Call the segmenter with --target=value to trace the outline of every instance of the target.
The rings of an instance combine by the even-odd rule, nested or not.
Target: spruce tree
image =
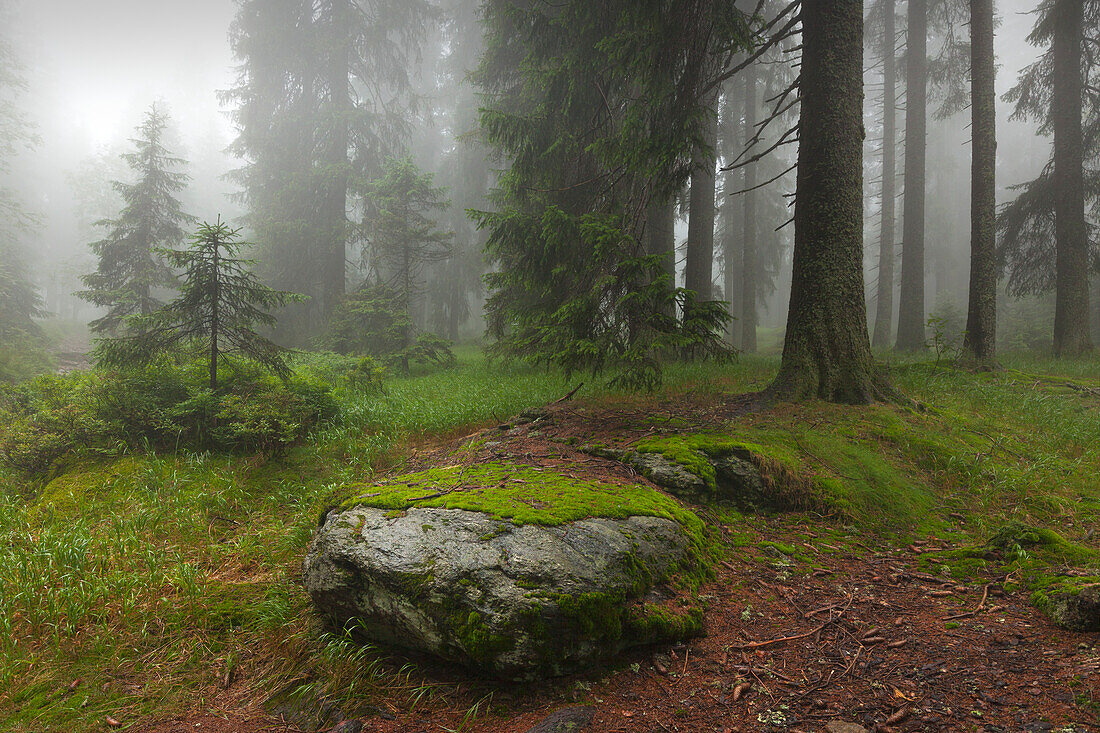
[[[885,386],[875,372],[869,343],[864,296],[862,164],[863,124],[863,12],[861,0],[804,0],[802,5],[803,43],[800,90],[802,99],[795,208],[795,241],[792,291],[781,368],[769,391],[781,399],[799,400],[816,398],[845,403],[868,403],[885,392]]]
[[[409,370],[408,351],[414,344],[413,317],[414,300],[422,294],[421,279],[425,265],[449,259],[453,251],[453,234],[439,229],[431,214],[445,210],[448,205],[443,188],[434,187],[431,174],[422,173],[410,157],[388,160],[381,176],[368,184],[368,205],[364,228],[370,238],[369,245],[379,271],[388,274],[383,284],[397,291],[404,324],[402,367],[405,372]]]
[[[7,2],[0,0],[0,338],[12,344],[20,336],[39,336],[41,331],[33,319],[44,314],[41,297],[28,272],[28,255],[20,240],[31,228],[34,221],[9,183],[14,174],[12,164],[15,154],[32,146],[35,140],[30,126],[20,111],[21,97],[26,88],[21,68],[5,31],[12,26],[9,21],[10,10]]]
[[[883,64],[882,141],[881,200],[876,295],[876,306],[872,344],[877,348],[888,348],[893,327],[896,249],[895,233],[896,193],[897,95],[896,0],[883,0],[880,8],[883,21],[879,29],[878,52]]]
[[[925,230],[928,74],[927,38],[928,34],[928,0],[909,0],[908,6],[906,56],[905,153],[901,279],[897,341],[897,349],[910,351],[924,349],[926,344],[925,299]]]
[[[1100,100],[1085,90],[1100,86],[1100,66],[1094,50],[1100,40],[1100,0],[1045,0],[1039,7],[1030,43],[1047,47],[1040,59],[1022,72],[1017,84],[1004,98],[1016,104],[1014,117],[1037,120],[1040,134],[1054,134],[1052,158],[1036,179],[1016,187],[1021,193],[999,215],[997,225],[1001,235],[1000,261],[1008,271],[1010,292],[1019,295],[1055,291],[1054,352],[1061,356],[1077,356],[1093,348],[1089,330],[1089,273],[1100,273],[1100,235],[1086,216],[1086,208],[1092,206],[1093,218],[1100,213]]]
[[[126,318],[127,335],[99,340],[96,347],[97,364],[121,367],[147,364],[160,355],[187,346],[205,353],[208,359],[210,390],[216,390],[219,359],[224,354],[239,354],[285,379],[290,374],[281,348],[258,333],[256,327],[273,327],[277,321],[268,311],[302,299],[300,295],[274,290],[260,283],[252,272],[253,262],[238,256],[245,244],[239,240],[240,229],[232,229],[219,218],[215,224],[204,222],[193,237],[189,249],[164,251],[170,264],[183,272],[179,297],[149,314],[131,315]]]
[[[22,337],[39,337],[43,333],[34,319],[45,315],[40,294],[36,286],[30,281],[22,252],[13,246],[0,243],[0,340],[11,343]]]
[[[277,286],[310,294],[308,307],[294,310],[285,320],[284,339],[300,342],[323,326],[344,294],[349,243],[356,237],[346,213],[362,183],[376,177],[385,158],[396,153],[408,132],[409,74],[423,28],[432,11],[428,0],[242,0],[231,33],[232,48],[240,62],[236,87],[222,94],[225,101],[238,105],[234,117],[240,132],[232,149],[247,162],[236,174],[250,211],[249,222],[261,246],[265,272]]]
[[[494,200],[497,210],[476,215],[488,234],[487,250],[496,270],[489,277],[488,319],[500,352],[574,370],[612,371],[619,382],[638,387],[652,386],[659,378],[661,356],[672,351],[724,354],[719,332],[726,315],[721,304],[690,302],[688,291],[675,288],[665,269],[663,209],[684,186],[698,151],[705,150],[723,61],[750,41],[745,17],[731,1],[673,2],[667,7],[624,0],[596,3],[580,0],[549,4],[489,0],[484,7],[488,46],[477,76],[486,96],[480,124],[485,139],[509,164]],[[700,277],[697,287],[709,291],[709,282]],[[689,317],[676,320],[676,307]]]
[[[168,116],[154,104],[146,114],[133,140],[135,150],[122,156],[135,175],[133,183],[113,182],[125,205],[117,218],[100,221],[96,224],[109,229],[105,238],[89,245],[99,259],[97,270],[81,278],[87,289],[77,294],[84,300],[107,309],[106,314],[90,323],[90,328],[97,333],[116,333],[130,315],[148,315],[161,306],[156,290],[174,287],[176,277],[158,250],[178,246],[185,238],[184,226],[193,220],[183,212],[177,196],[185,187],[189,177],[176,169],[185,162],[174,156],[164,147],[164,136],[169,123]]]
[[[972,127],[971,263],[968,314],[964,348],[972,360],[982,365],[991,365],[995,357],[996,345],[996,312],[997,278],[995,230],[996,220],[996,109],[994,36],[994,13],[992,0],[971,0],[970,24],[972,59],[971,67]]]

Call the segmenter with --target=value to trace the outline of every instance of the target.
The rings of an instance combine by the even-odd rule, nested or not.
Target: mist
[[[9,34],[27,86],[19,103],[36,141],[17,158],[11,185],[36,223],[23,236],[49,317],[73,331],[99,315],[97,308],[73,295],[96,263],[88,246],[105,233],[95,222],[117,216],[121,203],[110,182],[130,180],[121,155],[131,150],[135,130],[152,104],[168,114],[165,148],[187,163],[181,170],[192,179],[180,195],[184,210],[198,221],[221,217],[245,229],[250,242],[266,235],[254,228],[256,207],[232,172],[248,167],[247,152],[230,148],[240,132],[239,102],[224,95],[236,85],[242,59],[235,58],[229,35],[238,7],[229,0],[207,0],[184,4],[113,0],[96,4],[45,0],[14,4]],[[402,50],[407,78],[401,91],[389,80],[353,93],[385,96],[384,108],[400,122],[372,133],[383,136],[353,155],[376,155],[372,176],[387,155],[408,154],[448,190],[447,212],[441,226],[456,234],[458,255],[447,264],[431,264],[418,271],[414,315],[420,328],[444,329],[450,338],[480,339],[485,326],[480,314],[486,294],[480,277],[492,269],[481,251],[485,241],[466,216],[466,208],[483,208],[496,171],[504,166],[475,141],[478,99],[468,74],[477,67],[483,40],[474,2],[444,1],[425,17]],[[956,333],[965,310],[969,248],[969,119],[965,109],[944,119],[936,118],[934,100],[928,117],[927,247],[924,318],[945,318]],[[998,204],[1016,197],[1013,187],[1035,177],[1050,158],[1050,138],[1037,133],[1034,121],[1011,119],[1012,106],[1000,99],[1041,52],[1026,41],[1034,20],[1031,2],[999,2],[997,34]],[[883,83],[870,48],[866,55],[866,263],[869,310],[875,307],[877,217],[882,202],[873,185],[881,173],[881,118],[874,111]],[[762,232],[779,229],[756,319],[770,348],[779,348],[790,294],[790,232],[778,207],[758,225]],[[319,274],[289,278],[270,242],[256,241],[260,269],[268,281],[308,293],[313,304],[279,335],[286,344],[304,345],[333,310],[319,294]],[[371,257],[353,235],[348,241],[346,281],[339,290],[354,291],[373,276]],[[689,214],[685,203],[675,217],[676,283],[684,286]],[[719,249],[714,265],[714,297],[737,301],[736,281],[722,279],[723,255]],[[720,217],[741,205],[731,179],[716,187]],[[790,176],[760,192],[775,199],[794,190]],[[346,203],[347,218],[354,222],[364,217],[364,201],[353,196]],[[902,197],[903,138],[899,138],[897,192]],[[738,157],[738,141],[732,139],[718,165]],[[786,148],[775,160],[793,165],[796,148]],[[899,112],[904,106],[904,84],[900,85]]]

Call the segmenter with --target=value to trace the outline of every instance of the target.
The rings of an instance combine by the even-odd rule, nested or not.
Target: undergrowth
[[[300,356],[296,366],[334,387],[340,417],[316,427],[303,444],[276,458],[130,449],[120,457],[85,458],[46,484],[0,473],[0,728],[6,731],[99,730],[107,714],[127,725],[152,714],[166,716],[218,696],[227,680],[243,699],[258,700],[289,685],[349,691],[362,698],[383,692],[409,706],[444,691],[375,651],[326,634],[294,578],[320,509],[339,486],[373,481],[417,442],[450,440],[562,396],[577,384],[539,370],[486,362],[469,349],[458,349],[459,366],[386,381],[380,394],[375,386],[338,379],[353,366],[341,358]],[[975,375],[940,364],[895,363],[892,380],[918,407],[878,406],[868,409],[821,405],[781,406],[719,429],[741,440],[765,446],[801,469],[828,478],[848,521],[894,533],[934,532],[978,544],[1009,519],[1062,530],[1071,541],[1089,544],[1083,529],[1100,521],[1100,404],[1097,360],[1053,362],[1024,355],[1003,358],[1004,371]],[[778,365],[774,358],[752,356],[732,365],[670,366],[660,399],[757,390],[765,387]],[[590,383],[577,396],[606,404],[643,404],[653,397],[619,394]]]

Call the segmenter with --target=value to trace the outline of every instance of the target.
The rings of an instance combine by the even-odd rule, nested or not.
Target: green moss
[[[471,612],[464,617],[460,614],[452,619],[454,634],[464,651],[477,663],[490,668],[494,661],[499,655],[512,649],[515,645],[515,639],[493,632],[477,612]]]
[[[558,606],[565,617],[575,622],[579,630],[587,637],[614,644],[626,635],[640,643],[681,640],[697,635],[703,631],[703,608],[692,601],[682,613],[652,604],[631,607],[622,593],[585,593],[574,596],[563,594],[554,596]]]
[[[576,595],[564,594],[555,594],[553,597],[563,615],[570,620],[574,621],[585,637],[614,643],[623,636],[623,623],[626,613],[624,609],[625,598],[622,593],[609,593],[589,592]]]
[[[701,433],[650,438],[637,443],[633,448],[637,453],[657,454],[703,480],[710,489],[717,489],[717,477],[715,469],[709,458],[714,458],[736,453],[746,456],[762,450],[760,446],[749,445],[721,435]]]
[[[666,518],[678,522],[699,547],[705,545],[703,523],[697,516],[663,493],[642,484],[621,484],[574,479],[555,472],[518,464],[502,463],[487,463],[474,466],[450,466],[399,476],[378,485],[351,485],[344,490],[347,497],[340,506],[345,509],[360,505],[395,511],[404,511],[414,507],[432,507],[482,512],[518,525],[531,524],[554,526],[590,517],[626,518],[632,516],[653,516]]]
[[[628,613],[627,624],[635,636],[648,642],[671,640],[684,640],[703,633],[704,619],[703,608],[691,605],[684,613],[677,613],[666,608],[646,603],[641,609],[633,610]]]
[[[788,556],[793,556],[798,554],[798,550],[795,546],[779,542],[767,541],[759,542],[757,546],[761,548],[772,548]]]

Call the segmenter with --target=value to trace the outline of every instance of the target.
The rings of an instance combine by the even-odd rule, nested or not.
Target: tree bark
[[[741,277],[741,350],[750,354],[757,350],[757,316],[756,312],[757,298],[757,228],[756,214],[757,192],[754,188],[757,184],[757,162],[745,166],[745,191],[743,201],[743,241]],[[745,83],[744,90],[744,131],[747,146],[757,131],[757,98],[758,64],[752,64],[744,70]]]
[[[350,167],[349,154],[349,122],[354,106],[350,94],[350,72],[351,40],[348,36],[351,20],[348,0],[330,0],[330,41],[333,45],[327,71],[326,81],[329,91],[330,137],[325,160],[328,169],[323,172],[325,191],[321,214],[326,224],[323,230],[328,237],[322,254],[321,315],[326,323],[345,294],[346,271],[347,199]]]
[[[895,0],[885,0],[885,26],[881,51],[884,63],[883,139],[879,262],[876,295],[876,314],[872,345],[877,348],[887,348],[892,334],[895,275],[895,210],[896,156],[896,29]]]
[[[863,80],[863,4],[861,0],[804,0],[802,7],[803,34],[802,95],[795,214],[795,241],[791,296],[786,336],[780,372],[768,391],[780,399],[800,400],[817,397],[834,402],[865,404],[887,391],[874,372],[866,319],[863,266],[862,126]]]
[[[650,201],[646,211],[646,254],[661,256],[661,264],[663,273],[668,277],[670,288],[674,288],[676,283],[675,272],[675,201]],[[667,315],[674,316],[670,311]]]
[[[968,313],[964,349],[968,356],[981,365],[991,365],[996,356],[996,306],[997,262],[995,237],[996,215],[996,114],[993,0],[971,0],[971,81],[972,103],[971,258]]]
[[[698,151],[695,157],[690,187],[689,218],[685,274],[685,288],[694,291],[699,302],[712,300],[715,204],[715,151],[717,144],[717,120],[707,118],[705,136],[706,149]]]
[[[742,190],[744,181],[743,168],[732,171],[725,172],[724,189],[726,193],[722,207],[724,221],[722,229],[723,267],[723,292],[728,303],[730,318],[726,331],[726,340],[729,345],[740,348],[741,342],[741,274],[739,266],[741,257],[741,239],[739,235],[738,218],[735,209],[739,202],[728,194]]]
[[[925,213],[927,94],[927,0],[909,0],[907,46],[905,133],[905,156],[902,260],[897,345],[898,350],[921,350],[926,346],[925,281]]]
[[[1054,337],[1054,354],[1059,357],[1083,355],[1092,349],[1089,327],[1088,245],[1084,203],[1082,113],[1083,82],[1082,71],[1083,0],[1056,0],[1054,4],[1055,23],[1052,45],[1054,65],[1053,78],[1052,114],[1054,133],[1054,168],[1056,236],[1056,295]]]

